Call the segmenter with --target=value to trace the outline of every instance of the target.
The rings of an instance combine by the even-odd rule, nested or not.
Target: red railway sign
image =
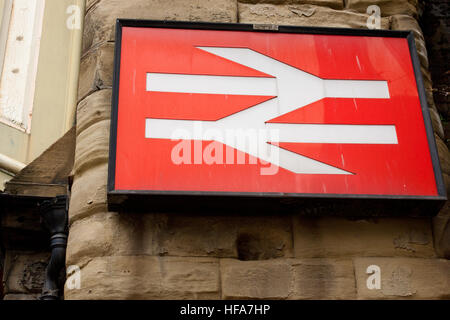
[[[109,186],[109,197],[129,195],[240,196],[348,198],[445,199],[445,192],[412,35],[406,32],[280,27],[277,32],[254,31],[252,25],[177,23],[119,20],[117,26],[116,63],[113,100]]]

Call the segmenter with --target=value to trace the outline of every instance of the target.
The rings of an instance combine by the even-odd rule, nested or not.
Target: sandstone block
[[[322,259],[299,259],[291,261],[293,269],[293,290],[289,298],[292,299],[354,299],[356,295],[355,281],[352,262],[350,259],[346,260]]]
[[[450,259],[450,209],[448,201],[438,214],[433,219],[433,232],[435,248],[437,253],[439,257]],[[443,175],[446,176],[448,177],[448,175]]]
[[[113,249],[115,255],[165,255],[167,252],[159,247],[155,236],[164,220],[165,214],[155,214],[141,213],[123,212],[119,213],[114,221],[115,225],[113,241],[114,242]]]
[[[113,256],[109,257],[97,257],[81,268],[80,282],[80,289],[73,289],[65,288],[65,299],[188,299],[217,299],[219,295],[219,264],[217,259],[209,258],[183,258],[140,256]]]
[[[116,18],[146,19],[157,20],[205,21],[212,22],[236,22],[237,14],[237,6],[235,0],[174,0],[170,1],[160,0],[136,0],[132,1],[112,0],[102,0],[93,5],[86,14],[83,38],[83,45],[82,52],[86,52],[90,48],[102,42],[114,40],[114,29]]]
[[[77,111],[77,134],[79,134],[85,130],[85,129],[94,124],[101,121],[110,119],[111,109],[111,100],[112,90],[108,89],[95,92],[84,99],[78,104]]]
[[[322,27],[357,28],[367,29],[367,23],[368,15],[354,12],[339,10],[334,10],[330,8],[310,5],[282,5],[260,4],[253,5],[249,4],[239,4],[239,22],[244,23],[251,23],[287,25],[315,26]],[[388,18],[381,18],[381,29],[389,29],[389,22]]]
[[[436,110],[440,113],[444,115],[446,115],[446,113],[444,113],[441,107],[443,106],[435,104],[434,100],[433,91],[426,90],[425,92],[427,103],[429,107],[434,109]]]
[[[384,218],[352,220],[343,218],[325,217],[319,218],[297,217],[294,220],[294,252],[296,258],[363,256],[397,256],[430,257],[435,256],[433,245],[432,233],[429,218]]]
[[[105,43],[81,56],[80,64],[78,94],[78,101],[83,99],[93,92],[98,90],[112,88],[114,61],[114,43]]]
[[[450,153],[447,146],[439,137],[435,135],[436,144],[440,162],[441,169],[443,173],[450,174]]]
[[[109,150],[110,120],[104,120],[93,124],[77,135],[75,153],[74,170],[75,174],[78,174],[90,167],[108,161],[109,155]]]
[[[291,283],[293,279],[291,267],[288,261],[284,259],[278,259],[262,261],[243,261],[228,259],[223,259],[220,263],[221,270],[222,292],[222,298],[227,299],[285,299],[289,296],[291,289]]]
[[[354,264],[358,299],[450,299],[450,261],[438,259],[393,258],[374,257],[368,258],[354,258]],[[381,289],[368,289],[367,284],[367,280],[370,275],[366,273],[367,267],[373,265],[380,267],[381,284]]]
[[[107,212],[107,187],[108,163],[102,161],[102,163],[76,175],[73,183],[69,208],[69,223],[72,224],[77,220],[88,216],[98,212]]]
[[[279,217],[260,216],[256,217],[199,215],[183,215],[175,213],[163,214],[156,213],[154,214],[134,213],[127,212],[126,214],[119,214],[117,222],[117,229],[115,233],[114,249],[117,254],[143,254],[167,256],[206,256],[239,258],[243,260],[264,260],[274,258],[292,256],[291,218],[283,219]]]
[[[232,257],[239,257],[244,260],[261,260],[273,258],[292,256],[291,220],[278,217],[260,216],[256,217],[234,216],[191,216],[172,214],[168,214],[165,219],[161,221],[155,235],[155,242],[159,253],[165,253],[169,255],[182,255]]]
[[[429,65],[428,56],[426,47],[424,39],[421,39],[417,37],[415,37],[415,42],[416,48],[421,65],[423,67],[426,69],[428,69]]]
[[[345,0],[345,8],[347,9],[354,10],[365,13],[370,5],[376,5],[380,7],[381,16],[390,16],[394,15],[401,14],[412,16],[417,16],[417,9],[416,5],[417,1],[415,0],[394,0],[396,1],[388,0]]]
[[[447,196],[447,198],[450,198],[450,175],[446,174],[447,173],[442,173],[445,186],[446,186]]]
[[[418,22],[414,17],[407,15],[394,15],[390,17],[391,23],[391,29],[394,30],[413,31],[414,35],[418,37],[423,37],[423,33],[421,27],[420,27]]]
[[[70,230],[66,255],[66,265],[78,265],[83,264],[85,260],[100,256],[110,255],[114,244],[114,235],[117,228],[116,217],[118,213],[99,213],[75,222],[71,225]]]
[[[90,10],[92,6],[99,2],[101,0],[86,0],[86,12]]]
[[[446,138],[445,137],[444,131],[440,117],[437,111],[431,108],[428,108],[430,115],[432,123],[433,128],[435,133],[442,139]]]

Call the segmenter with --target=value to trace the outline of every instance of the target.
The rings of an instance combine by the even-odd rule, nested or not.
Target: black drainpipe
[[[42,291],[41,300],[59,300],[61,297],[60,289],[63,285],[63,281],[61,281],[61,273],[65,268],[65,262],[68,231],[68,197],[64,195],[65,196],[58,196],[49,200],[46,200],[40,203],[40,212],[43,225],[50,233],[50,239],[51,257],[48,265],[46,269],[46,275],[44,284]]]

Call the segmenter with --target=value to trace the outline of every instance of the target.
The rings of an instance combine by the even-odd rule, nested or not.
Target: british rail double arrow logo
[[[337,80],[323,79],[248,48],[210,47],[196,47],[198,49],[267,74],[267,77],[250,77],[161,73],[146,73],[146,91],[153,92],[263,96],[274,97],[251,107],[214,121],[188,120],[153,118],[146,118],[145,138],[171,139],[175,130],[182,129],[190,133],[191,140],[202,140],[202,136],[193,129],[199,124],[206,130],[211,129],[222,132],[215,140],[267,162],[271,162],[269,155],[273,152],[278,152],[278,166],[296,174],[337,174],[344,175],[353,173],[278,147],[276,143],[367,144],[398,144],[395,125],[323,124],[273,123],[271,120],[325,98],[364,98],[389,99],[390,95],[387,81],[371,80]],[[248,144],[241,145],[234,143],[237,139],[224,140],[226,129],[238,135],[242,128],[268,132],[265,136],[270,137],[270,130],[278,130],[277,140],[266,141],[259,139],[257,149]]]

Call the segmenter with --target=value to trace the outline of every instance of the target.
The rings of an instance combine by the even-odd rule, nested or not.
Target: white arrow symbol
[[[194,129],[200,125],[204,130],[216,132],[214,139],[236,149],[296,173],[315,174],[352,174],[346,171],[277,147],[266,142],[342,143],[383,144],[398,144],[395,125],[354,125],[288,124],[265,123],[271,119],[327,97],[340,98],[389,98],[389,91],[386,81],[339,80],[325,80],[271,58],[247,48],[197,47],[200,49],[275,77],[244,77],[151,73],[147,73],[147,91],[195,93],[275,96],[277,97],[224,118],[217,121],[202,121],[159,119],[146,119],[146,138],[172,139],[176,131],[181,129],[190,133],[190,140],[204,140],[203,135]],[[242,143],[242,129],[250,129],[260,132],[265,132],[263,136],[270,139],[258,139],[256,147],[248,143]],[[230,132],[235,132],[235,136],[230,138]],[[275,164],[273,154],[278,155]],[[274,136],[274,129],[280,135]]]

